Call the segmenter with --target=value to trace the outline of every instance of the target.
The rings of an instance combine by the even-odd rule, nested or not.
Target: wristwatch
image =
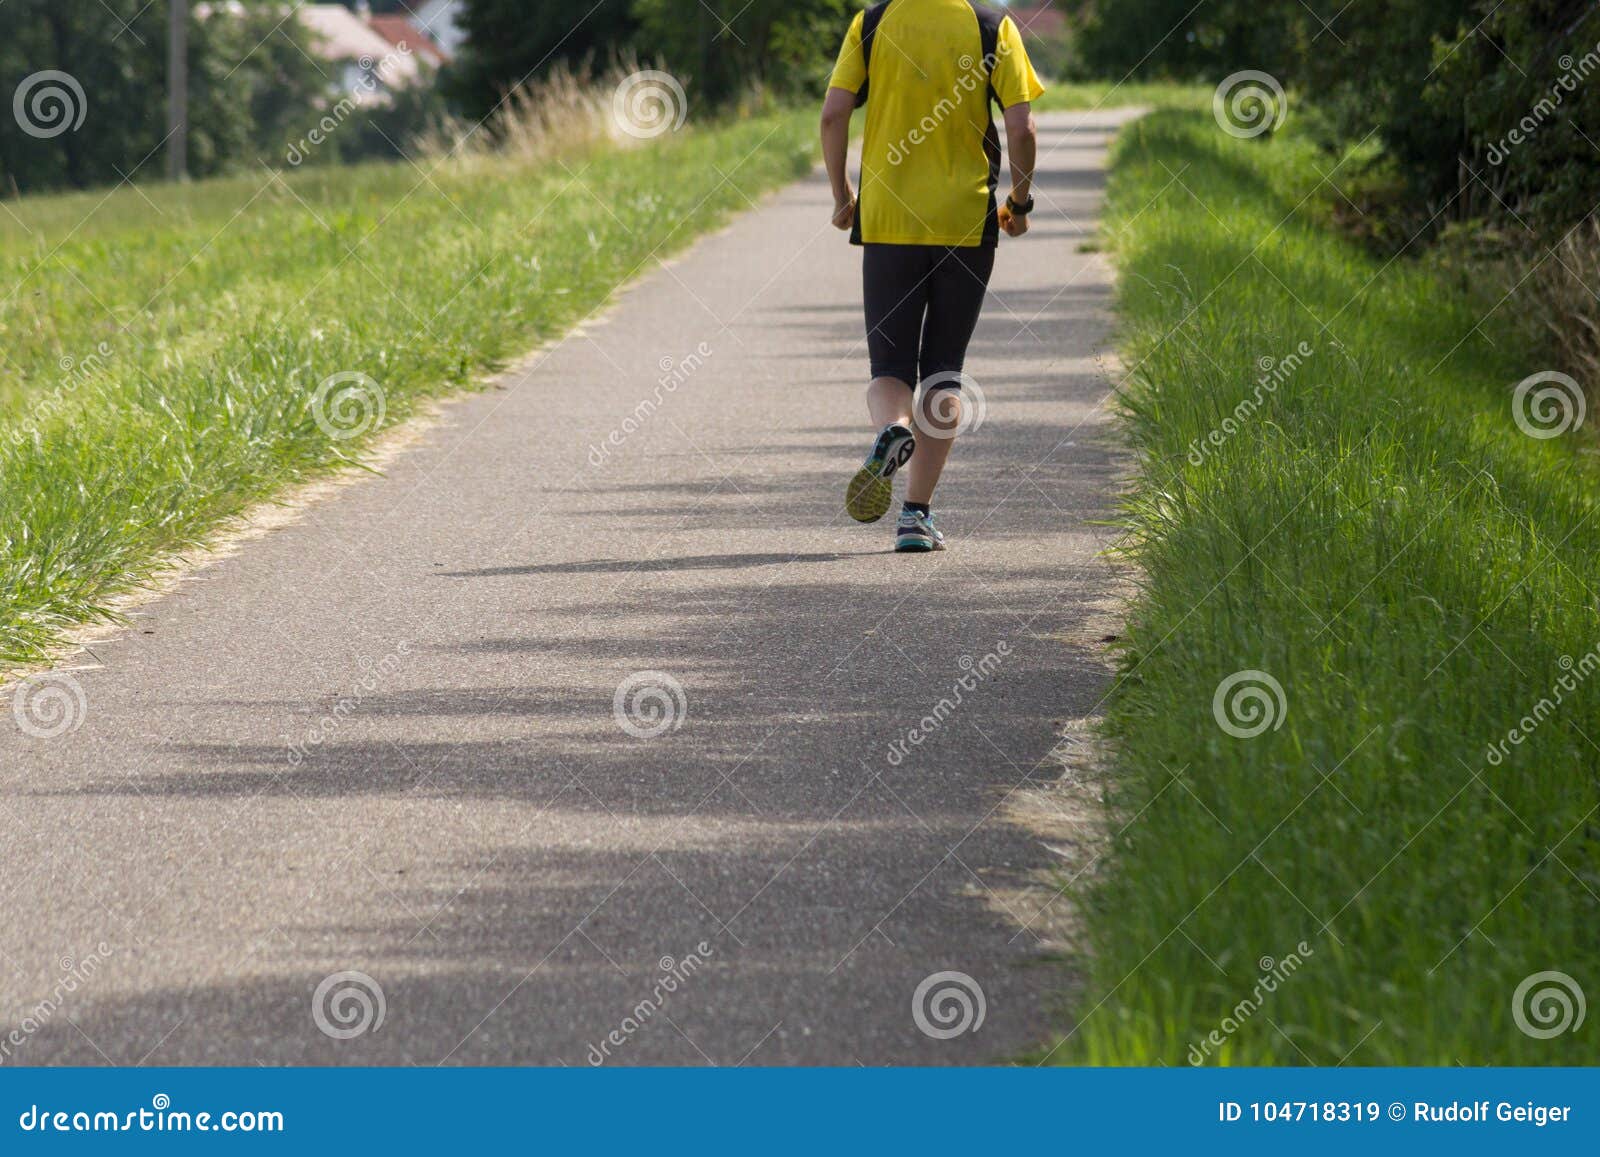
[[[1005,204],[1014,216],[1025,216],[1033,211],[1035,206],[1034,198],[1030,195],[1025,204],[1019,204],[1008,194]]]

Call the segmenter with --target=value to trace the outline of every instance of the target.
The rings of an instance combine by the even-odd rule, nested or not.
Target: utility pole
[[[170,180],[181,181],[187,178],[188,65],[187,44],[188,0],[169,0],[168,77],[168,176]]]

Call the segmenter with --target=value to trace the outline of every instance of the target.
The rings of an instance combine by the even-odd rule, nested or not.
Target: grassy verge
[[[22,201],[0,215],[0,334],[0,661],[35,660],[67,624],[101,618],[109,599],[146,579],[154,565],[281,486],[352,458],[370,436],[405,416],[420,398],[450,390],[585,316],[635,272],[811,165],[815,114],[778,115],[678,133],[630,150],[587,141],[504,158],[309,171]]]
[[[1088,988],[1051,1062],[1150,1064],[1580,1064],[1595,1058],[1593,1008],[1579,1031],[1532,1035],[1562,1022],[1559,988],[1600,995],[1600,612],[1596,602],[1600,482],[1575,437],[1531,438],[1514,421],[1513,387],[1548,365],[1525,337],[1516,302],[1409,257],[1387,265],[1306,211],[1330,163],[1298,140],[1234,141],[1204,114],[1161,112],[1127,131],[1116,149],[1108,219],[1120,266],[1126,360],[1135,370],[1125,404],[1142,472],[1127,507],[1131,551],[1144,573],[1108,715],[1115,839],[1086,894]]]
[[[1210,107],[1213,91],[1212,87],[1170,83],[1132,83],[1091,82],[1083,83],[1050,82],[1042,97],[1032,105],[1036,111],[1091,111],[1103,108],[1142,106],[1158,109],[1197,109]]]

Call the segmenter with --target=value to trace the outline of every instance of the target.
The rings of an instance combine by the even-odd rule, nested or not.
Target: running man
[[[1027,233],[1036,140],[1031,104],[1043,91],[1012,18],[967,0],[884,0],[856,16],[845,37],[823,106],[820,135],[835,202],[833,223],[863,247],[864,308],[872,379],[866,394],[871,421],[878,432],[868,457],[846,487],[846,509],[857,521],[876,522],[892,505],[892,476],[908,462],[906,499],[896,530],[896,551],[944,550],[944,536],[934,525],[931,501],[959,425],[964,358],[986,294],[1000,231],[1017,238]],[[859,201],[849,181],[847,155],[851,112],[862,102],[866,108]],[[996,203],[1001,151],[989,105],[992,99],[1003,109],[1012,181],[1003,208]]]

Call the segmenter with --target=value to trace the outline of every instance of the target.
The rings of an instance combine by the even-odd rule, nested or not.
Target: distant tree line
[[[165,135],[168,0],[6,0],[0,22],[0,176],[10,191],[114,183],[126,176],[149,177],[162,172],[161,148]],[[197,175],[213,174],[244,158],[280,151],[284,141],[303,132],[326,82],[309,57],[301,30],[288,21],[273,35],[281,17],[257,7],[236,20],[192,20],[189,32],[190,86],[189,168]]]
[[[1591,0],[1310,0],[1290,4],[1253,0],[1060,0],[1077,19],[1077,67],[1095,76],[1220,80],[1239,70],[1262,70],[1289,87],[1333,147],[1376,139],[1416,196],[1432,207],[1489,216],[1514,213],[1557,227],[1589,214],[1600,200],[1600,7]]]
[[[459,17],[468,39],[435,87],[402,91],[385,107],[363,109],[315,152],[314,163],[390,155],[445,110],[476,121],[494,108],[508,89],[561,63],[603,67],[620,58],[669,69],[684,83],[696,113],[718,106],[757,86],[783,94],[820,91],[845,26],[863,0],[547,0],[464,0]],[[5,0],[0,16],[0,195],[65,187],[84,188],[159,176],[166,137],[168,0]],[[329,85],[336,70],[319,61],[303,25],[287,16],[287,0],[244,0],[243,11],[203,18],[196,10],[189,20],[189,171],[199,177],[266,163],[283,164],[288,146],[304,137],[338,98]],[[409,12],[422,0],[375,0],[372,11]]]
[[[866,0],[613,0],[531,3],[524,0],[465,0],[463,22],[469,40],[449,79],[449,91],[464,115],[483,116],[509,88],[561,59],[604,62],[627,52],[642,62],[669,69],[685,86],[693,102],[716,106],[756,86],[781,94],[820,93],[850,17]]]

